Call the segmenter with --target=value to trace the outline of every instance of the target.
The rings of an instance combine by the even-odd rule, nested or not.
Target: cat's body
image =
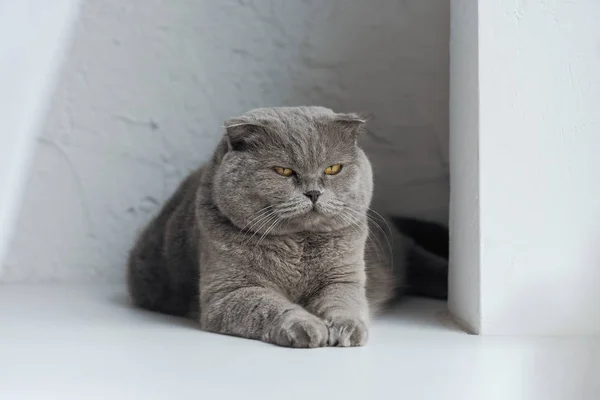
[[[129,282],[132,296],[139,306],[155,311],[182,316],[198,317],[200,257],[205,242],[195,221],[197,192],[200,186],[205,168],[201,168],[187,177],[172,197],[142,234],[136,246],[130,254]],[[305,267],[309,258],[318,258],[319,253],[335,250],[335,246],[341,239],[340,249],[351,243],[360,248],[365,245],[366,271],[370,277],[367,289],[372,310],[377,312],[390,297],[400,277],[392,273],[391,258],[386,237],[371,226],[371,239],[364,245],[362,236],[347,229],[339,232],[319,233],[299,233],[282,237],[263,237],[258,246],[262,234],[240,231],[237,227],[225,222],[219,231],[212,230],[207,236],[216,235],[228,237],[228,246],[223,248],[227,259],[239,252],[239,246],[253,245],[253,257],[257,259],[248,264],[264,265],[268,262],[259,260],[259,256],[266,256],[275,263],[286,267],[282,269],[275,268],[263,272],[282,288],[289,287],[287,295],[295,301],[301,303],[303,288],[312,285],[309,277],[317,272]],[[347,230],[350,235],[357,235],[357,243],[344,241],[343,236]],[[246,254],[242,254],[243,260],[247,262]],[[315,270],[322,269],[317,262]],[[202,265],[212,261],[204,259]]]
[[[355,141],[364,122],[354,115],[341,115],[320,107],[258,109],[226,123],[227,131],[209,163],[189,176],[142,234],[130,254],[128,278],[131,296],[137,305],[152,310],[197,318],[205,330],[256,339],[291,347],[352,346],[365,344],[370,315],[392,297],[395,288],[402,280],[402,269],[393,270],[386,241],[375,228],[370,230],[368,212],[372,194],[372,175],[370,163]],[[396,250],[397,261],[404,256]]]

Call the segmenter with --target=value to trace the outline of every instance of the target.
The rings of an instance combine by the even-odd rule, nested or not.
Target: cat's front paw
[[[280,324],[272,328],[265,339],[267,341],[284,347],[305,348],[311,348],[327,346],[329,334],[328,328],[324,321],[308,313],[291,313],[285,316]]]
[[[328,319],[329,333],[328,346],[347,347],[363,346],[367,342],[368,336],[368,329],[366,323],[358,319],[347,317],[337,317]]]

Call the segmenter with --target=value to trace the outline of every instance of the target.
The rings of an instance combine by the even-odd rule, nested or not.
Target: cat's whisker
[[[256,244],[256,246],[260,245],[260,244],[265,237],[274,229],[281,220],[280,218],[277,218],[273,224],[264,232]]]
[[[253,230],[254,232],[253,233],[248,240],[252,240],[260,230],[269,225],[273,220],[277,220],[279,218],[277,214],[274,212],[270,214],[270,215],[267,219],[262,221],[265,221],[259,226],[255,229]]]
[[[351,214],[347,213],[343,215],[347,218],[351,221],[353,225],[360,229],[364,229],[363,228],[360,223],[362,222],[361,220]],[[364,227],[366,227],[369,233],[369,237],[371,236],[372,232],[368,222],[364,225]],[[375,234],[374,236],[378,239]]]
[[[373,223],[386,238],[386,240],[390,243],[393,236],[393,233],[389,225],[382,216],[378,213],[377,213],[382,220],[386,223],[388,230],[388,232],[385,231],[377,221],[372,217],[367,214],[361,212],[350,207],[346,206],[345,209],[354,213],[361,216],[366,214],[367,219]]]
[[[263,208],[258,211],[255,216],[248,221],[245,226],[241,228],[240,232],[243,232],[258,219],[259,219],[264,216],[270,213],[269,209],[270,209],[276,206],[275,204]]]
[[[386,226],[389,233],[390,237],[393,237],[393,232],[388,222],[385,217],[383,217],[380,213],[373,209],[369,207],[368,209],[367,207],[367,214],[369,211],[377,215],[380,219]]]
[[[243,239],[244,240],[250,239],[255,236],[258,231],[271,221],[276,214],[276,210],[272,210],[265,215],[264,215],[253,223],[250,227],[248,227],[244,234]],[[250,238],[247,236],[251,234]]]
[[[284,213],[288,211],[298,209],[296,208],[302,204],[303,203],[299,201],[295,201],[295,202],[291,203],[293,202],[283,204],[278,208],[279,212]]]
[[[337,215],[347,224],[351,227],[353,227],[359,230],[366,228],[369,229],[369,225],[362,226],[360,225],[360,221],[356,220],[352,215],[346,213],[346,214],[341,213]],[[367,235],[368,240],[370,235]]]
[[[301,214],[302,214],[302,211],[301,207],[303,203],[302,202],[298,202],[291,206],[284,211],[279,214],[282,218],[292,218]]]
[[[352,212],[360,216],[365,215],[370,222],[374,224],[377,229],[381,232],[385,239],[387,243],[390,254],[391,262],[391,266],[395,265],[394,264],[394,254],[393,249],[392,240],[393,234],[390,228],[390,234],[387,233],[379,224],[376,220],[368,215],[355,210],[348,206],[347,205],[344,209],[348,211]],[[378,236],[374,234],[374,235],[380,243]],[[377,214],[382,218],[380,214]],[[382,249],[384,247],[381,245]],[[389,223],[388,226],[389,229]]]
[[[345,215],[341,213],[337,213],[339,214],[334,215],[334,218],[338,218],[345,224],[350,226],[354,226],[354,223],[348,219],[347,219]]]
[[[249,234],[247,233],[252,232],[252,228],[256,226],[266,218],[268,218],[273,215],[274,211],[269,211],[257,217],[253,218],[251,222],[246,225],[246,226],[247,227],[240,231],[240,233],[244,233],[244,235]]]
[[[391,266],[395,265],[394,264],[394,255],[392,241],[375,220],[371,218],[368,218],[370,222],[375,225],[385,238],[388,249],[389,249]],[[385,248],[379,239],[379,235],[375,233],[372,234],[376,237],[381,249],[384,250]]]
[[[376,252],[379,262],[382,262],[381,257],[379,251],[383,251],[383,247],[378,237],[374,235],[367,223],[366,226],[368,231],[367,238],[378,250]],[[363,229],[363,227],[359,225],[357,221],[353,221],[350,215],[342,214],[337,214],[336,217],[340,217],[340,219],[351,227],[356,227],[357,230]],[[374,241],[372,236],[375,236],[377,243]]]
[[[382,254],[386,253],[386,248],[380,239],[378,234],[369,226],[371,225],[367,223],[368,231],[369,234],[368,239],[374,247],[374,250],[377,255],[378,261],[383,264],[384,262],[382,259]],[[390,261],[392,261],[393,255],[390,256]]]
[[[368,224],[366,224],[363,226],[361,225],[361,221],[352,215],[347,213],[346,214],[342,214],[347,221],[350,221],[351,226],[353,226],[357,228],[359,230],[366,228],[365,227],[369,230],[369,228]]]

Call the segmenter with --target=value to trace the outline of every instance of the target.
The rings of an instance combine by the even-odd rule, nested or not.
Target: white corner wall
[[[0,277],[2,273],[4,256],[20,209],[19,205],[25,184],[29,162],[34,148],[34,137],[43,117],[63,52],[76,12],[78,0],[55,0],[51,2],[43,0],[0,1],[0,159],[2,163],[0,170]]]
[[[377,203],[382,209],[446,222],[448,195],[448,55],[449,1],[434,0],[243,1],[85,0],[49,116],[39,135],[34,162],[3,279],[8,282],[43,281],[122,281],[125,257],[135,235],[188,171],[207,159],[220,135],[223,120],[257,106],[319,104],[346,111],[362,111],[373,114],[372,132],[364,143],[373,157],[378,184]]]
[[[453,102],[465,100],[464,109],[452,104],[452,161],[469,155],[473,148],[455,146],[473,131],[472,120],[464,117],[467,112],[479,116],[477,134],[479,158],[470,157],[469,166],[479,169],[479,176],[464,174],[452,178],[453,192],[461,185],[477,185],[469,179],[478,179],[478,193],[471,193],[479,204],[479,225],[457,224],[467,231],[458,233],[452,226],[452,238],[474,237],[473,242],[461,241],[454,244],[454,274],[478,276],[479,290],[462,281],[453,288],[454,312],[464,322],[472,312],[466,304],[470,301],[480,305],[479,319],[468,322],[477,333],[488,334],[553,335],[582,334],[600,334],[600,128],[600,2],[593,0],[564,1],[550,0],[542,2],[478,1],[478,52],[465,53],[471,60],[452,72],[453,91],[461,73],[478,62],[479,102],[473,103],[473,92],[458,89],[451,97]],[[457,19],[472,6],[463,1],[453,1],[452,16]],[[467,30],[455,29],[452,41],[472,42]],[[451,212],[453,224],[466,204],[453,203]],[[475,260],[479,252],[479,263],[457,264],[458,260]],[[476,208],[468,213],[477,214]]]
[[[476,0],[452,0],[451,19],[450,62],[450,131],[452,135],[450,139],[450,226],[451,232],[450,249],[449,290],[448,307],[463,327],[472,332],[480,331],[481,311],[480,230],[479,129],[479,92],[478,5]]]

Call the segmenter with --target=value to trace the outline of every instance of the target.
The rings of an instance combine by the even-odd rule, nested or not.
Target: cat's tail
[[[409,239],[412,243],[405,251],[406,262],[404,276],[404,294],[422,296],[440,299],[447,299],[448,287],[449,232],[447,227],[440,224],[408,217],[392,217],[391,221],[402,237]]]

